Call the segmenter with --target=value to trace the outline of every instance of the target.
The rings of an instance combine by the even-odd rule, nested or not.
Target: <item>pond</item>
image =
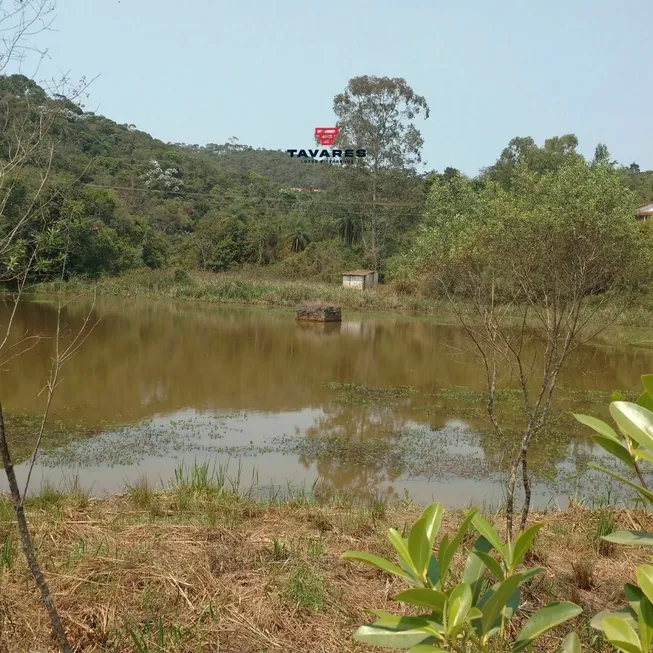
[[[64,365],[30,490],[37,491],[44,481],[57,485],[74,478],[94,495],[120,491],[144,477],[166,484],[180,467],[203,462],[224,469],[246,489],[301,488],[327,494],[344,493],[364,498],[409,496],[422,503],[436,498],[452,508],[475,502],[497,505],[502,501],[505,465],[523,419],[519,411],[519,395],[505,379],[499,403],[507,433],[503,442],[490,429],[484,414],[483,371],[462,329],[412,317],[365,315],[344,311],[342,324],[300,325],[289,310],[124,300],[101,300],[93,307],[91,323],[99,320],[79,351]],[[563,505],[570,493],[596,496],[596,477],[587,472],[587,462],[597,455],[586,431],[568,416],[568,408],[603,415],[612,390],[637,392],[640,374],[653,372],[653,351],[616,348],[597,343],[578,349],[562,374],[553,424],[533,446],[531,468],[536,476],[534,499],[537,506]],[[42,390],[48,378],[55,342],[47,338],[19,345],[28,350],[2,367],[2,400],[19,478],[25,480],[28,456],[46,398]],[[49,301],[34,301],[22,304],[14,319],[13,338],[56,333],[57,304]],[[87,300],[65,306],[61,314],[61,347],[68,345],[90,309]],[[1,475],[0,490],[6,490],[6,479]]]

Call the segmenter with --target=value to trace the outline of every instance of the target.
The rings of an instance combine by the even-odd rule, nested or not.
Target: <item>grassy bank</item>
[[[295,307],[299,302],[315,300],[338,304],[343,308],[358,311],[399,312],[425,315],[441,324],[459,324],[449,302],[401,293],[393,283],[383,284],[363,292],[333,284],[305,281],[274,279],[251,272],[243,273],[217,273],[162,270],[141,270],[114,277],[108,277],[96,282],[75,279],[65,282],[53,282],[36,285],[30,291],[34,293],[70,295],[87,292],[96,288],[101,295],[125,298],[142,298],[182,301],[193,301],[287,307]],[[653,309],[653,297],[647,295],[642,297],[619,316],[610,330],[614,339],[622,339],[627,343],[647,347],[653,346],[653,341],[633,330],[650,326]],[[515,310],[515,323],[520,322],[522,316]]]
[[[372,291],[363,292],[327,283],[280,280],[234,273],[218,273],[188,272],[160,271],[138,271],[115,277],[107,277],[96,283],[75,279],[64,283],[54,282],[40,285],[34,288],[35,292],[53,294],[59,293],[70,294],[85,292],[95,286],[102,295],[125,297],[145,297],[155,299],[202,301],[221,303],[234,303],[293,307],[301,301],[316,300],[338,304],[344,308],[359,310],[394,311],[414,311],[426,313],[448,313],[445,302],[437,302],[400,294],[390,286],[380,286]]]
[[[168,489],[156,492],[144,482],[128,489],[124,495],[93,500],[76,488],[63,494],[45,486],[26,506],[39,554],[65,626],[78,651],[153,651],[254,653],[264,651],[369,651],[351,640],[352,630],[370,619],[363,609],[401,610],[391,597],[404,588],[402,582],[372,569],[340,560],[342,551],[356,549],[393,557],[385,533],[391,525],[401,530],[412,523],[421,510],[409,501],[356,505],[342,499],[321,504],[306,495],[263,501],[230,491],[226,479],[212,479],[198,469],[180,474]],[[595,651],[603,649],[587,622],[599,610],[621,606],[625,581],[634,581],[635,563],[644,559],[644,550],[601,544],[600,536],[620,527],[652,530],[653,520],[647,513],[604,508],[592,511],[576,505],[568,510],[533,516],[544,523],[527,564],[547,569],[523,595],[527,615],[545,602],[567,599],[580,604],[586,611],[572,625]],[[0,499],[0,652],[55,651],[45,615],[18,544],[12,509],[7,498]],[[452,533],[461,519],[461,512],[450,512],[445,516],[444,531]],[[540,650],[555,650],[565,631],[554,632]],[[504,519],[496,513],[488,516],[501,529]],[[460,574],[462,560],[455,561]]]

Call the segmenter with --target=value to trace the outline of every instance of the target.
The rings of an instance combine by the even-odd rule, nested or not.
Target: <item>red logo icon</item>
[[[318,139],[321,145],[332,145],[334,142],[336,137],[339,133],[339,129],[336,127],[315,127],[315,135]]]

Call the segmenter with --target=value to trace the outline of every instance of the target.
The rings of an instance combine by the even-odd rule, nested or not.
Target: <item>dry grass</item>
[[[340,560],[344,550],[363,550],[387,556],[392,552],[384,534],[390,525],[401,530],[411,524],[419,510],[398,503],[373,516],[369,509],[337,506],[318,506],[308,500],[295,500],[283,505],[265,505],[221,493],[195,496],[192,501],[180,501],[179,493],[150,495],[140,492],[104,500],[81,500],[73,496],[32,504],[28,512],[40,559],[76,651],[177,651],[182,652],[367,651],[350,638],[356,626],[368,620],[364,608],[402,610],[391,598],[404,584],[372,569]],[[635,563],[646,558],[643,550],[617,547],[609,559],[599,554],[595,542],[597,513],[574,506],[567,511],[540,516],[545,522],[528,563],[546,566],[546,573],[525,592],[526,613],[551,600],[576,599],[590,616],[601,609],[621,606],[623,583],[634,580]],[[10,510],[0,506],[0,652],[56,651],[45,614],[19,548]],[[617,527],[653,529],[653,519],[645,513],[611,511]],[[461,517],[459,513],[446,514],[443,529],[453,530]],[[592,582],[579,582],[582,569],[590,569]],[[9,536],[11,553],[8,557],[1,546]]]

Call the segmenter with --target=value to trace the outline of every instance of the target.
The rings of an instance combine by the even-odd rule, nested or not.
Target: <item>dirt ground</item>
[[[360,550],[394,558],[386,536],[388,527],[408,528],[421,511],[411,503],[366,507],[338,504],[321,506],[302,498],[271,506],[220,493],[205,496],[189,493],[155,494],[145,490],[101,501],[73,495],[40,496],[29,503],[28,516],[38,555],[75,651],[158,651],[244,653],[283,651],[335,652],[373,650],[355,642],[351,636],[356,627],[372,619],[363,610],[373,608],[402,613],[402,606],[390,598],[406,587],[402,581],[366,566],[339,559],[345,550]],[[605,650],[587,621],[601,609],[623,607],[623,583],[635,580],[635,563],[646,559],[646,550],[602,545],[599,535],[617,528],[653,530],[653,518],[645,512],[605,509],[594,511],[574,505],[566,511],[534,515],[532,521],[545,521],[527,561],[529,566],[543,566],[546,570],[523,594],[522,612],[527,616],[541,605],[556,600],[571,600],[584,607],[584,614],[572,624],[589,648]],[[47,653],[58,650],[19,544],[11,507],[7,499],[0,501],[0,650],[4,653]],[[450,532],[461,519],[461,512],[447,512],[442,532]],[[555,650],[567,630],[553,633],[541,650]],[[503,516],[486,515],[500,529]]]

